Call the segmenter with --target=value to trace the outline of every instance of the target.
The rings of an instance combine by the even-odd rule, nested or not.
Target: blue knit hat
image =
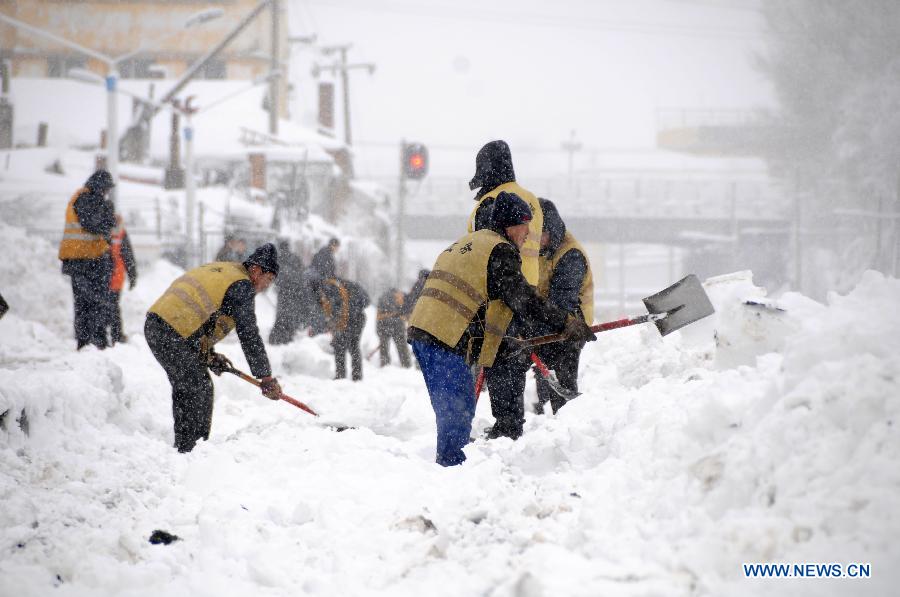
[[[532,218],[532,213],[528,204],[516,194],[508,192],[500,192],[495,199],[491,216],[491,223],[494,228],[505,228],[530,222]]]

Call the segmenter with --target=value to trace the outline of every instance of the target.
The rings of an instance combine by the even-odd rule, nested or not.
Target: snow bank
[[[467,447],[468,462],[451,470],[434,465],[434,418],[419,371],[365,364],[364,384],[330,380],[333,365],[326,338],[301,338],[268,351],[285,391],[321,412],[319,421],[286,403],[264,400],[255,388],[234,377],[215,378],[216,402],[211,437],[188,456],[172,450],[170,385],[140,336],[145,310],[181,271],[162,261],[141,269],[139,286],[122,297],[129,342],[105,351],[73,351],[68,280],[60,275],[53,245],[1,224],[0,232],[13,241],[0,268],[3,292],[14,309],[0,323],[0,413],[5,411],[0,438],[0,595],[88,594],[93,595],[448,595],[885,595],[899,582],[896,503],[900,490],[900,441],[895,429],[900,401],[899,282],[870,272],[848,296],[831,296],[825,305],[791,294],[772,302],[742,272],[708,282],[717,316],[662,339],[651,325],[604,333],[583,352],[580,385],[584,394],[555,415],[529,415],[520,441],[478,439]],[[746,579],[743,562],[871,562],[872,579]],[[256,300],[264,337],[273,323],[273,302],[266,295]],[[171,545],[151,545],[146,539],[158,528],[182,538]],[[475,432],[492,421],[485,395],[476,410]],[[220,347],[241,368],[245,364],[235,337]],[[375,345],[372,316],[362,341],[365,352]],[[357,427],[337,434],[327,423],[349,424]]]

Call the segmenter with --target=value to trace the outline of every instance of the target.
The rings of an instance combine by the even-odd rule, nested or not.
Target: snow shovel
[[[596,333],[649,322],[654,323],[662,336],[666,335],[714,313],[714,308],[697,277],[691,274],[667,288],[651,296],[644,298],[643,301],[649,313],[644,315],[593,325],[590,329]],[[522,342],[522,349],[559,341],[565,338],[560,334],[532,338]]]
[[[302,402],[282,393],[279,399],[289,403],[318,418],[320,416],[309,406]],[[224,370],[258,387],[262,385],[258,380],[248,375],[233,367],[231,367]],[[349,426],[334,424],[330,424],[326,426],[333,428],[339,432],[353,428]]]
[[[549,369],[541,359],[532,351],[531,359],[536,369],[554,392],[567,400],[573,399],[580,395],[580,392],[564,387],[558,379],[554,371]]]
[[[475,383],[475,394],[476,404],[478,400],[482,391],[485,377],[485,371],[484,367],[480,367]]]

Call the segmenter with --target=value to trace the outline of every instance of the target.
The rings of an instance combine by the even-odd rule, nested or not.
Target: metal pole
[[[345,143],[349,148],[352,144],[349,97],[349,81],[347,65],[347,46],[340,48],[341,56],[341,69],[343,97],[345,137]]]
[[[118,74],[114,66],[108,72],[106,78],[107,100],[107,168],[112,177],[114,184],[118,184],[119,180],[118,169],[118,144],[119,138],[118,134],[117,111],[117,89]],[[115,186],[110,193],[110,198],[114,200],[116,191]]]
[[[271,11],[272,15],[271,20],[271,60],[270,71],[273,75],[270,80],[269,92],[270,96],[269,125],[269,133],[276,137],[278,133],[279,101],[279,92],[280,76],[273,74],[279,72],[279,0],[271,0]]]
[[[189,267],[194,265],[195,248],[194,243],[194,216],[196,200],[196,186],[193,169],[193,132],[190,113],[188,110],[185,115],[184,137],[185,141],[185,162],[186,214],[187,263]]]
[[[402,140],[400,146],[400,168],[398,190],[397,221],[396,262],[396,287],[402,287],[403,281],[404,251],[404,233],[406,182],[406,172],[404,167],[403,158],[404,150],[406,143]]]

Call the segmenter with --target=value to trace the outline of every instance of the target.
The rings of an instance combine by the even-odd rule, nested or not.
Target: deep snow
[[[606,333],[584,350],[580,382],[584,394],[555,416],[529,416],[522,440],[475,441],[463,466],[446,470],[434,464],[434,420],[420,373],[366,362],[364,384],[332,380],[326,337],[304,338],[268,351],[285,391],[321,411],[323,420],[358,426],[340,434],[284,402],[272,403],[237,378],[216,378],[216,404],[211,438],[186,456],[173,450],[168,382],[141,338],[144,311],[180,272],[163,260],[142,269],[136,290],[124,292],[123,307],[129,342],[111,349],[75,352],[71,332],[71,289],[59,270],[55,245],[0,222],[6,249],[0,268],[0,290],[12,307],[0,323],[0,412],[7,411],[0,433],[0,595],[401,595],[895,595],[900,531],[900,442],[896,428],[900,401],[900,282],[869,271],[855,290],[821,304],[792,293],[767,302],[746,271],[706,282],[717,315],[662,339],[651,325]],[[746,579],[743,562],[871,562],[871,579]],[[256,298],[263,334],[273,323],[273,293]],[[155,528],[183,538],[167,547],[147,542]],[[240,367],[246,367],[235,337],[221,348]],[[474,430],[492,423],[485,397],[479,403]],[[362,347],[367,354],[376,344],[371,311]],[[15,419],[25,410],[28,436]]]

